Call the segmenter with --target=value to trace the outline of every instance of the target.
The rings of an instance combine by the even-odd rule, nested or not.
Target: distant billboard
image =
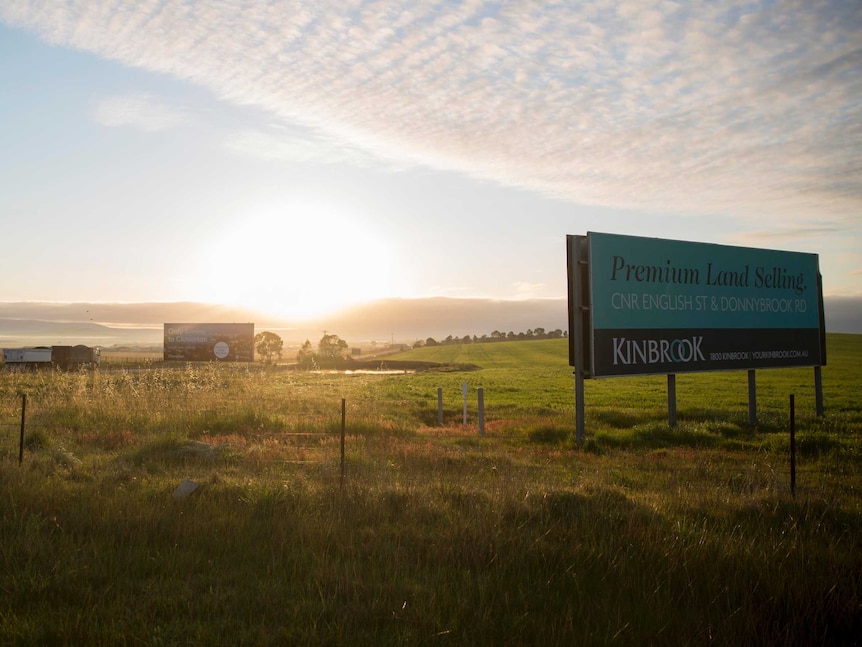
[[[810,254],[589,232],[586,236],[569,236],[570,328],[570,358],[573,366],[579,352],[585,377],[593,377],[796,366],[819,366],[825,364],[822,298],[818,255]]]
[[[165,323],[164,328],[164,360],[199,361],[241,361],[251,362],[254,358],[254,323]]]

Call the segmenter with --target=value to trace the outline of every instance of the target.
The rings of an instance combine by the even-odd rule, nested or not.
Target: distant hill
[[[90,322],[111,326],[123,325],[161,327],[164,322],[196,321],[248,322],[261,318],[252,311],[239,308],[210,304],[190,302],[99,303],[18,302],[12,303],[0,303],[0,319],[21,319],[54,322]]]
[[[323,327],[345,338],[351,338],[389,341],[393,336],[396,341],[408,342],[429,337],[441,339],[449,335],[457,337],[489,334],[496,330],[503,332],[521,332],[539,327],[549,330],[558,329],[567,330],[567,302],[561,299],[523,300],[512,301],[481,299],[426,298],[422,299],[390,299],[376,301],[354,307],[315,322],[318,328]]]
[[[173,322],[254,322],[257,330],[272,330],[281,336],[287,344],[298,344],[307,339],[316,343],[326,329],[355,345],[367,341],[410,343],[418,339],[490,335],[494,331],[518,333],[537,328],[567,330],[567,304],[565,299],[502,300],[482,299],[436,298],[378,300],[346,309],[313,320],[283,321],[264,314],[239,308],[190,302],[148,303],[0,303],[0,346],[78,344],[109,346],[129,344],[162,344],[163,324]],[[862,333],[862,297],[832,297],[825,300],[826,327],[828,332]]]
[[[862,297],[825,297],[824,302],[826,328],[827,332],[862,334]]]
[[[124,343],[162,343],[162,328],[117,328],[94,323],[74,322],[62,322],[0,318],[0,346],[45,345],[70,345],[79,344],[109,346]]]
[[[313,320],[283,321],[252,311],[215,305],[188,302],[166,303],[0,303],[0,345],[71,343],[110,345],[137,343],[161,343],[164,322],[255,322],[257,330],[274,330],[287,342],[300,343],[306,339],[316,342],[326,330],[352,342],[375,341],[411,343],[419,338],[491,334],[495,330],[520,332],[538,327],[566,330],[567,306],[563,299],[508,301],[477,299],[429,298],[425,299],[386,299],[345,309]]]

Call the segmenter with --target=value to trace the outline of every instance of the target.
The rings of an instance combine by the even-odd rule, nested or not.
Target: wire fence
[[[0,458],[22,460],[36,450],[52,453],[61,462],[75,462],[73,452],[92,455],[99,452],[131,455],[134,460],[158,462],[174,459],[185,461],[241,458],[256,469],[274,469],[288,465],[326,466],[330,473],[339,471],[343,481],[345,460],[376,465],[386,464],[391,446],[385,438],[414,439],[416,427],[405,424],[405,412],[412,418],[436,425],[441,414],[432,403],[420,400],[355,397],[349,400],[286,394],[249,397],[235,394],[143,389],[136,393],[118,393],[103,388],[63,392],[49,391],[29,395],[13,393],[0,394]],[[433,432],[436,437],[471,437],[478,433],[474,425],[439,427]],[[446,410],[446,423],[454,421],[456,411]]]
[[[418,446],[435,444],[435,452],[497,456],[513,449],[514,438],[535,452],[559,452],[566,433],[529,440],[498,419],[484,435],[479,430],[475,408],[469,411],[468,424],[464,424],[463,409],[451,406],[443,411],[434,401],[361,397],[351,399],[270,397],[240,397],[235,395],[143,393],[136,399],[102,392],[57,395],[0,394],[0,459],[22,463],[31,451],[53,447],[59,461],[74,460],[69,446],[89,452],[129,453],[142,463],[164,461],[168,456],[181,461],[211,461],[238,457],[253,469],[276,472],[303,467],[321,470],[344,483],[346,463],[383,473],[407,454],[403,444]],[[674,471],[689,474],[692,480],[720,478],[730,489],[770,487],[789,481],[790,458],[775,454],[769,457],[753,456],[751,460],[712,461],[706,466],[696,461],[673,465]],[[801,484],[841,476],[842,463],[815,461],[818,452],[805,453],[795,468]],[[404,410],[428,424],[420,430],[403,427]],[[423,448],[427,461],[439,461]],[[525,462],[522,471],[535,470]],[[573,468],[580,459],[571,455]],[[827,443],[823,450],[835,449]],[[657,462],[656,470],[666,469]]]
[[[157,432],[191,435],[262,437],[269,435],[300,438],[337,433],[344,417],[350,421],[349,434],[360,434],[413,431],[416,426],[469,429],[480,433],[484,431],[484,404],[477,405],[473,402],[463,406],[451,398],[444,404],[442,397],[384,398],[362,395],[345,398],[345,411],[341,412],[341,399],[305,393],[269,394],[234,394],[188,390],[179,391],[143,389],[122,393],[103,388],[66,392],[0,393],[0,428],[5,436],[21,425],[22,409],[26,407],[25,423],[28,431],[87,433],[125,431],[139,434]]]

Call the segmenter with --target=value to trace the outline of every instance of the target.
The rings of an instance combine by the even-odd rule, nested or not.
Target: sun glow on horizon
[[[241,306],[274,316],[293,319],[307,319],[352,305],[392,295],[395,264],[391,247],[380,232],[373,231],[354,209],[332,201],[291,200],[241,209],[228,225],[215,232],[201,256],[193,287],[196,298],[208,302]]]

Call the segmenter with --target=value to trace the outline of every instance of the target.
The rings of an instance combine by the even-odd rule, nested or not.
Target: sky
[[[383,297],[564,298],[566,294],[566,235],[593,231],[818,253],[826,296],[862,297],[862,3],[810,0],[571,2],[396,1],[234,2],[79,0],[60,2],[0,0],[0,302],[29,301],[93,302],[204,301],[261,308],[286,317],[312,316],[345,305]]]

